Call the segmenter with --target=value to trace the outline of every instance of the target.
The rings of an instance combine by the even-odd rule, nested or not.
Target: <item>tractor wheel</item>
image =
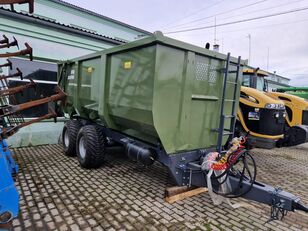
[[[78,160],[81,166],[81,167],[89,169],[92,168],[96,168],[100,167],[103,163],[105,155],[105,138],[102,132],[97,126],[93,125],[87,125],[83,127],[82,127],[79,132],[78,134],[76,146]]]
[[[70,156],[75,156],[76,154],[76,142],[78,133],[82,125],[79,120],[70,120],[68,121],[67,121],[63,128],[62,135],[62,141],[65,155]]]

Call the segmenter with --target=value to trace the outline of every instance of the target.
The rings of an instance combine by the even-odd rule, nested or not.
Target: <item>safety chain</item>
[[[284,200],[279,199],[279,193],[283,190],[280,188],[275,188],[275,190],[272,195],[272,202],[271,209],[270,218],[266,223],[276,220],[281,220],[287,215],[288,211],[284,209]]]

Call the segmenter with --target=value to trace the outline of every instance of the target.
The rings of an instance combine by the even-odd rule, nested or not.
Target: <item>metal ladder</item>
[[[223,137],[225,136],[229,136],[234,137],[234,133],[236,118],[236,114],[235,110],[236,104],[236,97],[238,81],[240,73],[241,57],[240,55],[238,58],[237,64],[233,64],[229,62],[231,57],[230,53],[227,54],[226,64],[225,68],[223,70],[224,75],[223,86],[222,98],[220,116],[220,120],[219,125],[218,134],[217,153],[221,153],[222,149],[222,145]],[[227,84],[235,85],[234,86],[233,99],[226,99],[226,94]],[[230,115],[226,115],[224,114],[224,110],[225,102],[232,102],[232,111]],[[236,75],[235,82],[227,80],[230,73],[235,73]],[[224,129],[226,119],[230,119],[231,120],[229,129]],[[230,66],[236,67],[236,70],[230,70]]]

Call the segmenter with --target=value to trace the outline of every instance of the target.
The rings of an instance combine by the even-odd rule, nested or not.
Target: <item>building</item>
[[[0,70],[0,74],[13,74],[18,66],[25,76],[24,80],[11,78],[8,84],[14,86],[28,82],[27,77],[35,79],[39,86],[40,91],[35,94],[27,90],[22,97],[16,96],[21,100],[25,98],[28,100],[40,97],[49,96],[57,83],[57,62],[81,56],[142,38],[152,33],[104,16],[73,5],[60,0],[36,0],[33,14],[28,14],[28,7],[25,3],[21,5],[15,4],[15,11],[11,11],[9,6],[3,6],[0,10],[0,36],[5,35],[11,39],[14,35],[19,43],[20,49],[24,49],[24,42],[28,42],[33,49],[34,62],[21,58],[11,58],[13,65],[13,70],[4,69]],[[20,130],[17,134],[10,138],[10,143],[14,146],[21,146],[54,143],[57,141],[63,126],[63,119],[59,118],[59,122],[55,124],[52,122],[44,122],[31,125]],[[36,109],[25,111],[26,118],[38,117],[43,113],[47,112],[47,107],[41,107]],[[1,48],[0,53],[4,53],[8,51]],[[0,64],[4,63],[6,59],[0,59]],[[10,48],[10,51],[17,51],[17,48]]]
[[[268,76],[264,78],[266,78],[268,83],[268,87],[269,91],[273,91],[271,90],[276,89],[282,87],[289,87],[290,79],[276,74],[276,72],[272,73],[271,72],[267,72],[268,74]]]

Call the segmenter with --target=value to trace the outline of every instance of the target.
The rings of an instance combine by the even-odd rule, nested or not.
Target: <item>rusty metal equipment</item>
[[[0,40],[0,44],[5,44],[9,43],[9,39],[4,35],[3,34],[3,38],[4,39]]]
[[[3,116],[8,116],[13,114],[27,109],[45,104],[51,102],[59,101],[64,99],[66,95],[59,87],[56,87],[56,90],[57,94],[44,98],[32,101],[17,105],[9,105],[1,107],[0,108],[0,118],[5,117]],[[1,90],[0,92],[0,96],[2,96],[1,94]],[[12,89],[7,89],[10,90]]]
[[[56,112],[50,107],[49,108],[49,113],[45,115],[31,120],[26,122],[21,123],[15,126],[4,128],[2,129],[1,138],[1,139],[5,139],[10,136],[14,135],[17,131],[23,127],[27,126],[31,124],[39,122],[46,119],[56,118],[57,116]]]
[[[14,10],[14,4],[29,4],[29,13],[31,13],[31,15],[34,11],[34,0],[0,0],[0,4],[5,5],[5,4],[9,4],[11,6],[11,10]]]
[[[11,88],[7,88],[7,89],[0,90],[0,97],[5,96],[13,95],[21,92],[25,90],[26,89],[31,88],[36,86],[36,83],[30,78],[29,77],[30,83],[28,83],[24,85]]]
[[[12,62],[8,59],[7,58],[7,63],[1,64],[0,63],[0,68],[3,67],[9,67],[10,70],[12,70]]]
[[[56,89],[57,94],[51,96],[36,100],[20,104],[14,105],[4,105],[0,106],[0,119],[3,126],[0,135],[0,140],[5,139],[10,136],[14,134],[21,128],[40,121],[45,119],[56,118],[57,114],[49,106],[49,113],[40,117],[34,119],[26,122],[24,120],[20,113],[24,110],[42,105],[48,103],[53,102],[60,101],[64,102],[66,95],[58,86]],[[1,99],[0,102],[4,102]]]
[[[0,49],[5,48],[9,48],[15,46],[17,46],[18,50],[19,48],[18,42],[14,36],[13,37],[13,41],[11,42],[7,41],[9,42],[2,44],[4,45],[0,45]]]
[[[8,76],[4,75],[0,75],[0,80],[3,80],[9,78],[16,77],[20,77],[21,80],[23,80],[23,75],[19,68],[16,68],[16,70],[17,72],[13,74],[7,75]]]
[[[33,58],[33,50],[31,46],[27,43],[25,43],[25,46],[26,48],[22,50],[15,52],[9,52],[1,54],[0,53],[0,58],[5,58],[12,57],[16,56],[29,55],[29,58],[32,62]]]

